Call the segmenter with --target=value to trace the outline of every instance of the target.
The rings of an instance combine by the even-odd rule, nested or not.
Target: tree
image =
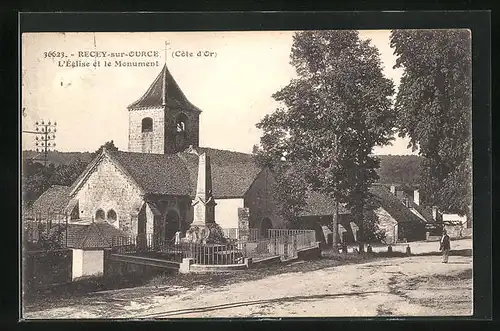
[[[410,145],[414,150],[419,149],[419,154],[423,156],[421,180],[422,197],[423,203],[435,205],[443,210],[470,216],[471,194],[471,113],[471,36],[469,30],[395,30],[391,32],[391,46],[398,57],[395,68],[403,68],[404,72],[396,99],[395,108],[397,116],[397,124],[401,137],[410,137]]]
[[[94,158],[101,153],[104,148],[106,148],[106,150],[110,152],[114,152],[118,151],[118,148],[114,145],[114,141],[112,140],[110,141],[108,141],[99,147],[99,149],[92,154],[92,159]]]
[[[67,163],[62,163],[56,166],[52,162],[45,166],[41,163],[26,159],[23,160],[22,176],[23,198],[23,202],[28,206],[37,199],[44,192],[53,185],[59,185],[70,186],[86,168],[90,162],[83,157],[78,157]],[[105,148],[109,151],[114,152],[118,150],[113,141],[108,141],[92,154],[92,159],[101,153],[102,149]]]
[[[295,33],[291,53],[291,63],[296,69],[299,78],[293,80],[284,88],[274,94],[273,98],[285,105],[266,117],[256,126],[264,131],[261,140],[262,149],[260,159],[263,163],[279,169],[299,169],[303,179],[311,189],[327,194],[338,201],[344,202],[349,206],[360,231],[360,238],[363,239],[363,215],[369,187],[378,177],[375,170],[378,166],[378,159],[371,154],[374,145],[384,145],[390,142],[394,133],[394,117],[390,97],[395,93],[392,81],[383,76],[378,50],[367,41],[360,40],[357,31],[308,31]]]

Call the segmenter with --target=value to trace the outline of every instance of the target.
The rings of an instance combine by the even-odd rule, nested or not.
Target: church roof
[[[201,111],[188,100],[178,85],[165,64],[162,70],[142,97],[131,104],[127,107],[130,110],[134,109],[162,107],[166,106],[174,108],[180,108],[199,112]]]
[[[194,197],[196,190],[198,171],[198,156],[184,151],[173,155],[124,152],[118,151],[110,154],[138,184],[145,193],[163,195],[189,196]],[[243,197],[261,170],[254,162],[252,155],[229,151],[206,148],[196,148],[199,153],[206,152],[210,158],[211,164],[213,192],[214,198],[234,198]]]
[[[213,192],[214,198],[236,198],[243,197],[250,187],[262,169],[256,165],[253,156],[254,155],[230,151],[208,148],[196,148],[199,154],[205,153],[210,157],[212,177]],[[193,198],[196,191],[197,178],[198,174],[198,156],[186,152],[178,153],[179,157],[184,160],[189,171]]]

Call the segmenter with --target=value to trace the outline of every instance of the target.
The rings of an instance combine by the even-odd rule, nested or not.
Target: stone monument
[[[188,243],[205,244],[225,244],[227,241],[220,226],[215,221],[215,209],[216,203],[213,197],[212,190],[211,168],[209,156],[203,153],[199,157],[199,164],[197,186],[195,199],[193,200],[192,205],[194,208],[194,218],[190,228],[186,231],[186,236],[183,241]]]

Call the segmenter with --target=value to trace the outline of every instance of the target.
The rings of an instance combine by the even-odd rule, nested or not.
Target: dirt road
[[[354,264],[309,270],[305,272],[287,272],[250,281],[233,283],[216,287],[208,285],[189,289],[172,286],[156,288],[146,287],[95,293],[73,305],[25,313],[25,318],[143,318],[147,319],[168,318],[233,317],[324,317],[347,316],[403,316],[472,315],[472,256],[451,256],[449,264],[442,264],[439,256],[414,256],[402,258],[388,258],[361,264]],[[297,263],[307,264],[315,261]]]

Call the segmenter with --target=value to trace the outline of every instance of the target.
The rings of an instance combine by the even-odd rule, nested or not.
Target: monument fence
[[[278,256],[284,259],[288,259],[297,257],[298,251],[315,246],[316,240],[314,230],[290,230],[274,229],[266,233],[267,237],[252,238],[252,240],[233,240],[226,244],[206,244],[181,242],[175,243],[172,239],[168,240],[156,238],[151,234],[134,237],[114,237],[112,241],[113,251],[120,254],[141,253],[145,254],[151,257],[165,259],[178,262],[181,262],[183,258],[193,258],[195,264],[210,265],[235,264],[240,264],[244,263],[244,258],[251,258],[257,260]]]

